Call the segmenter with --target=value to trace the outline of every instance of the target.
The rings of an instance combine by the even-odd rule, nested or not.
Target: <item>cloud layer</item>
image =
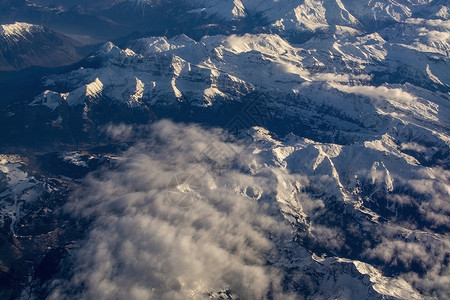
[[[90,176],[86,181],[85,188],[75,194],[66,208],[76,216],[94,220],[87,239],[75,254],[74,276],[68,281],[54,281],[51,299],[60,299],[70,295],[85,299],[185,299],[191,297],[198,299],[208,298],[208,293],[228,291],[242,299],[264,299],[269,295],[287,298],[281,289],[282,271],[267,264],[268,257],[277,255],[273,237],[290,236],[290,229],[280,215],[271,216],[270,212],[274,210],[262,199],[273,192],[260,176],[250,176],[251,171],[242,162],[247,162],[240,147],[225,141],[223,132],[205,131],[193,126],[178,126],[164,120],[153,126],[148,140],[128,150],[115,170]],[[177,190],[188,197],[191,205],[177,202],[177,196],[170,193]],[[236,171],[217,172],[214,168],[225,163],[233,164]],[[122,127],[116,129],[120,136],[130,134],[129,129]],[[206,156],[210,148],[221,149],[214,157]]]

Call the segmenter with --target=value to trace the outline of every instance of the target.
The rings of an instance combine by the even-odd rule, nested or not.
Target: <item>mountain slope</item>
[[[53,67],[68,65],[81,60],[81,56],[77,51],[77,42],[63,35],[41,26],[17,22],[13,24],[0,25],[0,71],[21,70],[32,66]]]

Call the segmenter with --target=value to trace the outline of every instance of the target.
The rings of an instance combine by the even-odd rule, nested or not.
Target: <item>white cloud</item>
[[[263,198],[272,193],[270,185],[257,175],[250,176],[236,156],[244,150],[235,144],[228,143],[217,136],[226,136],[221,132],[205,131],[193,126],[178,126],[164,120],[153,126],[151,135],[146,143],[142,143],[128,150],[116,170],[102,175],[88,177],[84,188],[73,196],[66,209],[75,216],[93,219],[92,227],[85,241],[75,253],[75,263],[74,276],[68,281],[55,281],[50,299],[59,299],[78,292],[78,296],[85,299],[207,299],[208,292],[229,290],[241,299],[265,299],[269,292],[284,299],[290,297],[281,289],[282,271],[267,264],[267,257],[278,255],[273,238],[290,234],[290,228],[279,214],[274,216],[270,215],[271,206]],[[174,176],[184,172],[192,174],[201,184],[200,189],[191,191],[196,198],[194,205],[187,207],[175,205],[166,191]],[[241,171],[212,172],[210,161],[203,161],[202,151],[212,146],[222,150],[221,158],[225,157]],[[128,127],[120,126],[109,131],[121,135],[130,131]],[[263,199],[258,203],[245,193],[253,194],[256,189]]]
[[[109,124],[103,128],[103,130],[108,136],[114,140],[120,141],[124,141],[128,140],[133,137],[132,136],[133,132],[133,127],[130,125],[123,124],[115,125]]]
[[[314,238],[321,246],[325,246],[329,249],[341,250],[345,243],[345,238],[342,232],[337,228],[332,228],[320,225],[314,225],[312,228],[312,234]]]
[[[324,73],[320,73],[318,74],[313,76],[313,80],[319,81],[338,82],[347,83],[351,81],[367,81],[371,79],[372,78],[368,75],[364,74],[358,75],[344,74]]]
[[[333,88],[334,87],[344,92],[367,96],[370,97],[377,97],[391,99],[398,99],[409,102],[418,100],[417,98],[410,94],[404,91],[400,88],[389,88],[382,86],[377,87],[373,86],[352,86],[337,84],[333,84]]]
[[[428,26],[439,27],[441,27],[443,29],[450,30],[450,20],[446,20],[434,19],[429,19],[431,20],[427,20],[426,23]]]
[[[412,179],[407,181],[411,191],[415,191],[419,196],[416,200],[419,206],[419,211],[424,218],[430,222],[432,228],[440,227],[449,228],[450,220],[450,184],[448,178],[441,178],[439,179]],[[439,170],[428,169],[429,172],[439,172]],[[448,174],[449,172],[441,169],[442,174]]]
[[[401,88],[392,88],[383,86],[346,85],[335,82],[329,82],[330,86],[337,89],[342,92],[352,94],[364,96],[368,97],[374,100],[373,103],[379,112],[383,112],[383,114],[390,114],[397,117],[397,116],[401,115],[404,120],[415,119],[423,119],[427,121],[439,121],[439,108],[429,101],[425,99],[419,98]]]
[[[409,142],[405,143],[402,143],[401,145],[401,149],[404,150],[410,150],[418,152],[423,152],[423,153],[427,152],[427,148],[415,142]]]
[[[366,250],[365,255],[373,259],[379,259],[389,266],[396,267],[401,264],[405,268],[411,270],[400,275],[400,277],[404,278],[407,282],[411,283],[423,293],[440,299],[447,299],[450,291],[449,286],[450,278],[448,258],[450,257],[450,240],[448,235],[438,236],[440,235],[431,236],[424,232],[418,232],[407,234],[396,229],[392,228],[386,228],[382,233],[381,242],[374,248]],[[416,270],[418,268],[422,269],[423,274]],[[400,235],[405,237],[399,240]]]

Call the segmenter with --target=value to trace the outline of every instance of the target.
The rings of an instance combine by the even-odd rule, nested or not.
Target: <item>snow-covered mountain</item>
[[[74,63],[82,59],[82,57],[77,50],[78,42],[42,26],[19,22],[12,24],[5,24],[0,26],[0,71],[21,70],[32,66],[49,67],[55,67],[67,65]]]
[[[161,35],[171,35],[184,33],[197,39],[206,34],[257,32],[267,32],[276,33],[294,42],[303,42],[318,33],[329,33],[347,31],[371,33],[392,24],[411,18],[437,18],[443,20],[448,19],[449,4],[442,0],[410,1],[393,1],[389,0],[375,1],[335,0],[331,1],[311,0],[237,0],[230,1],[180,0],[163,1],[157,0],[117,0],[95,1],[78,1],[75,5],[72,1],[30,0],[28,1],[0,4],[0,15],[3,15],[5,20],[12,20],[16,17],[31,23],[41,24],[54,28],[62,28],[67,32],[93,36],[97,39],[112,39],[139,32],[143,35],[150,33]]]
[[[118,28],[107,37],[121,38],[104,44],[72,69],[45,76],[40,87],[33,86],[20,101],[0,106],[0,147],[5,154],[19,151],[20,155],[0,155],[1,234],[9,253],[20,253],[0,265],[0,279],[13,274],[19,278],[1,295],[21,297],[77,298],[197,299],[447,299],[448,295],[450,243],[450,72],[450,27],[448,2],[439,0],[369,1],[340,0],[128,1],[102,1],[73,3],[31,0],[13,10],[19,14],[32,11],[46,12],[51,23],[62,16],[72,16],[64,30],[85,36],[90,24],[104,24],[91,30],[97,40],[105,28]],[[17,23],[1,26],[0,41],[13,48],[28,42],[22,65],[9,63],[22,59],[21,53],[8,57],[8,68],[52,63],[60,52],[71,56],[70,41],[41,26]],[[70,23],[81,18],[87,22],[75,33]],[[14,271],[10,267],[17,262],[24,266]],[[27,238],[39,245],[29,249]]]
[[[294,46],[276,34],[253,34],[205,37],[197,42],[184,35],[168,39],[164,37],[143,38],[132,42],[123,50],[109,42],[104,45],[89,59],[96,67],[84,67],[65,74],[50,76],[44,80],[46,89],[29,102],[29,110],[42,109],[49,117],[44,126],[55,128],[54,120],[64,121],[63,111],[71,111],[70,118],[87,123],[103,114],[97,110],[107,107],[119,107],[123,110],[141,112],[155,111],[161,118],[172,107],[184,107],[201,115],[205,113],[220,114],[220,110],[249,105],[270,111],[272,124],[246,124],[249,125],[265,125],[279,133],[307,134],[309,138],[342,143],[370,139],[374,135],[390,134],[401,141],[410,139],[423,140],[422,130],[428,131],[442,145],[447,145],[449,105],[448,41],[432,37],[448,35],[446,21],[426,21],[422,19],[410,19],[394,27],[389,27],[378,33],[314,38],[303,44]],[[410,137],[410,128],[416,128],[421,137]],[[407,31],[412,33],[401,35],[392,31]],[[407,38],[418,32],[423,34],[417,38]],[[443,154],[448,152],[447,146],[439,147]],[[189,120],[191,114],[183,115],[184,120]],[[155,114],[144,113],[150,118]],[[433,132],[439,132],[438,138]]]

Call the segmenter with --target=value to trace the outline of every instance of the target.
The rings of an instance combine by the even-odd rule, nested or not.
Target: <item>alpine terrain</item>
[[[450,299],[450,3],[442,0],[208,0],[118,0],[78,1],[29,0],[0,2],[0,299]]]

